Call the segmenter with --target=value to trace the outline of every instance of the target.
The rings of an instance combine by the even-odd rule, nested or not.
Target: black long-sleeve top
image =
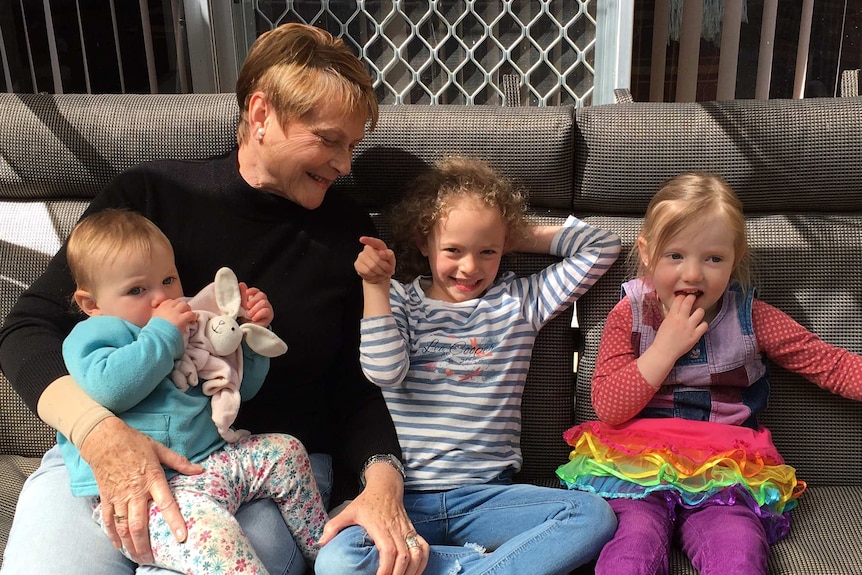
[[[285,431],[299,438],[310,452],[330,453],[337,468],[357,473],[367,458],[376,453],[401,454],[394,428],[380,390],[363,377],[358,362],[359,326],[362,310],[361,283],[352,265],[360,249],[359,236],[376,234],[371,218],[349,199],[330,191],[320,207],[310,211],[287,199],[251,187],[239,176],[236,151],[207,161],[161,161],[146,163],[121,173],[90,205],[85,214],[111,207],[129,208],[144,214],[163,230],[173,245],[181,281],[186,294],[193,294],[212,281],[217,270],[224,265],[233,269],[241,280],[266,292],[276,313],[271,327],[289,346],[286,354],[272,360],[270,371],[259,394],[241,407],[236,425],[256,433]],[[70,307],[75,286],[65,262],[65,246],[52,260],[44,273],[20,298],[7,317],[0,336],[0,368],[33,412],[41,394],[51,382],[67,373],[61,354],[62,341],[80,317]]]

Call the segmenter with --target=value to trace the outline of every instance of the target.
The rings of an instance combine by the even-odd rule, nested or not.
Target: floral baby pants
[[[265,569],[233,515],[242,504],[255,499],[270,498],[276,502],[298,548],[309,563],[313,563],[319,550],[317,542],[321,535],[327,516],[313,476],[308,456],[302,444],[294,437],[283,434],[261,434],[247,437],[233,444],[227,444],[201,462],[206,471],[198,475],[176,475],[168,481],[187,526],[188,535],[185,543],[178,543],[157,507],[150,503],[149,533],[156,565],[188,574],[218,573],[267,574]],[[93,517],[102,525],[101,508],[97,503]]]

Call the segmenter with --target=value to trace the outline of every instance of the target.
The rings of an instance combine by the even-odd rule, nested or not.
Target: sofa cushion
[[[862,215],[800,215],[753,216],[746,220],[752,249],[754,281],[758,297],[782,310],[826,341],[862,354],[862,334],[857,321],[862,315],[862,298],[858,295],[862,281]],[[774,442],[788,463],[797,468],[799,478],[815,485],[862,485],[858,470],[862,468],[862,402],[854,402],[822,390],[813,384],[772,364],[770,400],[760,422],[772,431]],[[578,306],[583,344],[577,384],[575,416],[578,423],[595,418],[590,399],[590,383],[606,314],[620,298],[619,284],[632,275],[623,254],[613,267],[581,300]],[[631,250],[641,223],[640,218],[598,216],[586,219],[592,224],[614,230],[621,235],[624,255]]]
[[[862,114],[862,97],[795,100],[741,100],[695,103],[646,103],[618,104],[580,108],[577,112],[575,190],[574,209],[599,213],[642,214],[652,196],[662,182],[687,169],[720,173],[738,193],[748,214],[766,213],[862,211],[862,162],[858,161],[862,142],[859,119]]]
[[[236,124],[239,111],[233,94],[145,95],[68,95],[4,94],[0,111],[0,125],[15,128],[0,130],[0,198],[32,199],[71,198],[92,198],[120,171],[144,161],[163,158],[203,158],[225,152],[236,145]]]
[[[40,457],[25,457],[14,455],[0,454],[0,559],[6,546],[19,494],[27,477],[36,470],[40,462]]]
[[[336,181],[332,190],[353,196],[362,205],[374,212],[403,196],[406,186],[429,164],[453,154],[474,156],[484,159],[503,174],[527,190],[533,209],[555,209],[566,213],[571,206],[574,107],[525,108],[502,108],[491,106],[390,106],[382,106],[379,124],[357,147],[351,174]]]
[[[72,200],[24,201],[0,201],[0,281],[0,316],[4,319],[22,291],[36,278],[65,239],[87,204],[87,200]],[[39,457],[55,442],[55,433],[32,413],[13,390],[4,374],[0,374],[0,405],[2,409],[2,424],[0,428],[0,453]]]

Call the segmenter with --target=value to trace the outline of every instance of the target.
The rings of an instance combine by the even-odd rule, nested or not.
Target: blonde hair
[[[467,197],[474,198],[485,205],[499,210],[506,227],[506,245],[509,246],[524,236],[527,227],[525,195],[485,163],[476,159],[461,157],[451,157],[437,163],[414,181],[408,195],[391,210],[390,219],[393,224],[393,247],[397,256],[399,278],[409,281],[420,275],[430,275],[429,262],[419,249],[419,245],[424,244],[438,222],[445,218],[457,200]]]
[[[251,95],[259,91],[264,93],[274,108],[281,122],[302,117],[326,100],[340,102],[347,113],[366,109],[371,131],[376,126],[379,111],[375,92],[369,74],[359,59],[346,45],[342,39],[336,39],[327,31],[304,24],[288,23],[266,32],[259,36],[252,45],[239,74],[236,92],[241,115],[237,131],[238,144],[242,144],[249,135],[248,105]]]
[[[700,172],[687,172],[665,182],[652,199],[647,209],[639,236],[646,245],[647,253],[641,254],[637,242],[630,255],[630,261],[637,261],[637,276],[652,275],[659,255],[670,240],[685,228],[709,219],[722,218],[734,233],[735,258],[732,276],[744,287],[750,286],[750,255],[742,203],[724,179],[715,174]]]
[[[154,223],[140,214],[128,210],[114,209],[107,209],[88,216],[80,221],[73,229],[69,237],[66,250],[67,263],[78,289],[92,290],[96,283],[103,265],[113,263],[118,257],[135,253],[149,255],[154,245],[166,246],[172,252],[170,241]]]

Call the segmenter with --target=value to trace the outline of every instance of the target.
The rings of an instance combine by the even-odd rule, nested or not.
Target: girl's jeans
[[[425,575],[488,573],[522,575],[529,573],[548,575],[566,573],[596,556],[615,531],[616,520],[608,504],[599,497],[584,492],[517,484],[468,486],[442,492],[409,492],[405,494],[405,506],[417,532],[431,544],[431,553]],[[362,527],[348,527],[321,549],[315,568],[317,575],[374,574],[378,566],[378,551]]]
[[[769,546],[764,526],[753,511],[743,504],[728,506],[713,505],[695,509],[688,509],[678,506],[671,512],[665,498],[659,495],[652,495],[640,500],[614,499],[609,502],[616,513],[619,525],[615,537],[603,549],[596,565],[595,575],[663,575],[668,573],[669,566],[668,555],[675,531],[683,550],[700,575],[766,575]]]
[[[67,472],[59,449],[55,446],[46,453],[38,470],[28,478],[19,498],[1,570],[3,574],[17,575],[26,573],[76,575],[171,575],[176,572],[150,567],[139,567],[127,559],[115,548],[92,517],[92,499],[72,496]],[[272,500],[262,499],[243,505],[235,515],[261,560],[271,574],[300,575],[305,573],[305,561],[293,541],[277,506]],[[310,458],[315,478],[325,503],[328,499],[332,483],[330,457],[311,453]]]

